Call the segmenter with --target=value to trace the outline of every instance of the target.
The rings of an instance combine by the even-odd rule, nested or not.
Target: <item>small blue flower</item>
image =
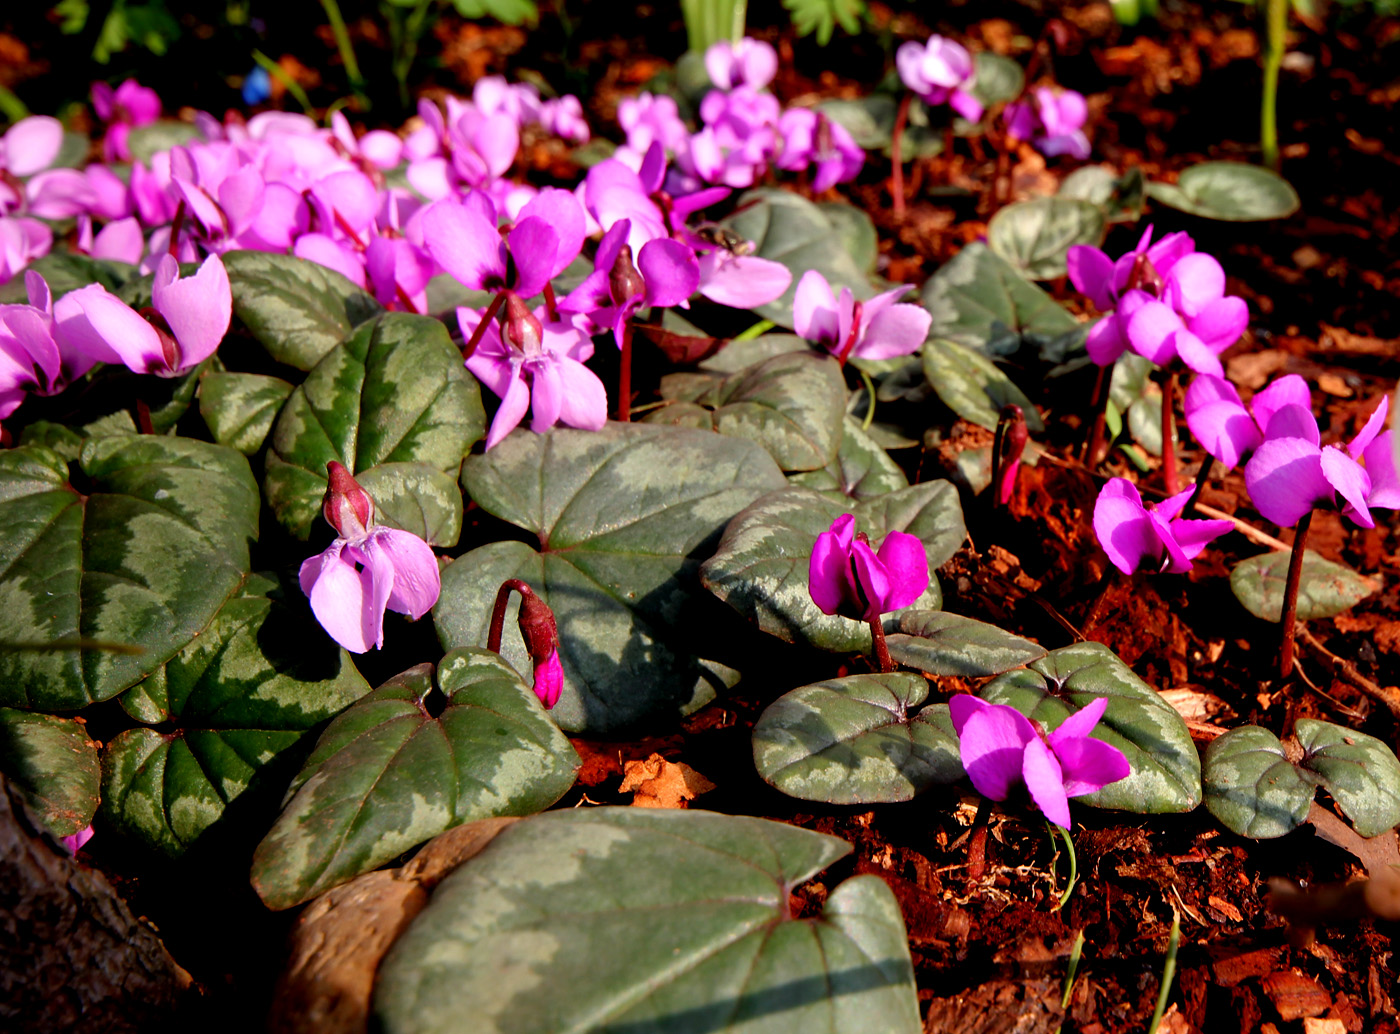
[[[272,85],[271,78],[267,70],[260,66],[255,66],[245,77],[241,92],[244,104],[251,107],[263,103],[270,98]]]

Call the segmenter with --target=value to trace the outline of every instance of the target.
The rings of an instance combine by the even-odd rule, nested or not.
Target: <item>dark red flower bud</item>
[[[500,317],[507,342],[528,355],[538,355],[542,347],[542,327],[540,322],[514,291],[504,291],[505,303]]]
[[[646,286],[643,278],[634,265],[630,244],[623,243],[609,273],[609,288],[611,298],[615,306],[623,306],[632,298],[645,294]]]
[[[374,521],[374,503],[345,467],[337,461],[329,461],[328,466],[328,487],[323,500],[323,514],[340,538],[353,539],[364,538]]]

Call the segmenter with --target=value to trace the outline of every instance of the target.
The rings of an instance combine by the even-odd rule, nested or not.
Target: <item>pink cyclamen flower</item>
[[[817,170],[812,183],[812,192],[819,194],[838,183],[851,181],[858,175],[865,161],[865,154],[844,127],[812,109],[793,107],[783,112],[778,121],[778,135],[781,141],[781,149],[775,164],[780,168],[789,171],[799,171],[815,163]]]
[[[1245,467],[1245,481],[1253,504],[1262,516],[1284,528],[1293,525],[1314,508],[1337,509],[1355,524],[1368,529],[1375,525],[1370,509],[1400,509],[1400,481],[1391,444],[1392,431],[1382,431],[1390,402],[1384,396],[1359,434],[1344,449],[1339,445],[1321,446],[1317,425],[1308,407],[1297,405],[1282,405],[1269,420],[1265,439]]]
[[[427,542],[407,531],[374,524],[374,503],[343,466],[333,460],[329,465],[329,482],[322,513],[339,535],[324,552],[303,562],[298,579],[318,621],[335,641],[350,652],[361,653],[384,646],[383,619],[386,608],[417,620],[430,610],[440,595],[440,575],[436,559]]]
[[[161,116],[161,103],[155,90],[141,86],[135,79],[127,79],[114,89],[106,82],[94,82],[91,95],[93,106],[98,115],[109,126],[103,145],[104,160],[110,161],[130,161],[132,157],[128,140],[131,128],[153,123]]]
[[[745,37],[737,41],[721,40],[709,46],[704,55],[705,67],[712,83],[721,90],[730,90],[742,85],[757,89],[767,86],[777,74],[778,56],[776,50],[766,42]]]
[[[1083,128],[1088,116],[1088,107],[1083,95],[1073,90],[1040,87],[1033,90],[1033,100],[1008,104],[1004,116],[1008,131],[1015,138],[1029,142],[1047,158],[1067,154],[1079,160],[1088,159],[1092,149]]]
[[[1131,767],[1120,749],[1089,736],[1106,711],[1108,700],[1101,696],[1068,717],[1049,736],[1012,706],[993,704],[968,694],[958,694],[949,699],[951,719],[957,733],[963,766],[977,792],[994,801],[1005,801],[1017,785],[1024,785],[1035,804],[1050,821],[1066,829],[1071,822],[1067,798],[1092,793],[1131,774]]]
[[[1143,567],[1155,572],[1184,573],[1190,569],[1191,562],[1211,540],[1233,529],[1233,522],[1225,520],[1185,519],[1179,516],[1194,491],[1194,487],[1170,497],[1151,509],[1144,506],[1136,486],[1125,478],[1113,478],[1102,489],[1096,502],[1093,520],[1095,533],[1102,547],[1116,567],[1128,575]]]
[[[60,843],[70,856],[75,854],[94,836],[93,826],[89,825],[75,833],[58,838]]]
[[[843,287],[837,299],[823,274],[810,269],[799,282],[794,299],[794,329],[799,336],[831,351],[844,361],[848,358],[879,360],[911,354],[919,349],[926,339],[932,320],[931,314],[918,305],[896,303],[911,287],[906,285],[884,292],[865,302],[856,301],[849,288]]]
[[[917,600],[929,586],[928,562],[923,544],[917,536],[899,531],[888,532],[877,554],[871,547],[864,533],[854,533],[854,515],[844,514],[836,519],[828,530],[817,535],[809,565],[809,591],[812,599],[825,615],[839,614],[865,621],[877,620],[881,614],[905,608]]]
[[[976,77],[974,62],[969,52],[958,43],[934,34],[923,45],[912,40],[902,44],[896,54],[896,65],[904,85],[931,106],[947,102],[959,114],[971,121],[980,119],[984,107],[969,90]]]
[[[1234,385],[1228,379],[1201,374],[1194,379],[1185,396],[1184,407],[1187,424],[1192,433],[1210,455],[1224,463],[1229,471],[1253,453],[1265,439],[1270,422],[1277,411],[1287,404],[1308,410],[1312,399],[1306,383],[1299,375],[1288,375],[1277,379],[1268,387],[1254,395],[1247,409]]]

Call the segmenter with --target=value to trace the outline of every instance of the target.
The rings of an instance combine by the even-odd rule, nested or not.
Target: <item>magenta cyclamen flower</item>
[[[1030,142],[1045,156],[1050,157],[1066,154],[1081,160],[1088,158],[1092,148],[1083,130],[1089,112],[1083,94],[1071,90],[1040,87],[1032,91],[1034,100],[1007,105],[1004,116],[1009,133],[1018,139]]]
[[[527,298],[538,293],[578,255],[587,231],[583,209],[570,192],[548,187],[522,208],[519,218],[504,241],[497,228],[494,209],[480,192],[469,195],[466,202],[438,201],[422,215],[423,238],[427,250],[448,274],[469,288],[491,291],[510,289]]]
[[[734,43],[724,40],[714,43],[706,51],[704,56],[705,66],[711,82],[721,90],[730,90],[743,85],[759,90],[769,84],[777,73],[778,59],[776,50],[766,42],[745,37]]]
[[[865,302],[856,301],[850,289],[843,287],[838,299],[820,271],[809,270],[799,282],[794,299],[794,329],[798,335],[833,352],[843,362],[848,358],[879,360],[911,354],[919,349],[926,339],[932,318],[926,310],[915,304],[897,304],[897,300],[912,289],[908,284],[880,294]]]
[[[583,314],[601,331],[611,329],[620,348],[627,320],[642,306],[665,307],[684,303],[696,289],[701,277],[700,265],[690,247],[679,241],[663,238],[651,239],[641,246],[634,266],[628,238],[631,231],[631,220],[625,218],[615,221],[600,241],[595,256],[595,269],[560,304],[560,310]]]
[[[1248,408],[1242,403],[1236,387],[1226,378],[1202,375],[1195,378],[1185,396],[1184,407],[1187,423],[1192,433],[1210,455],[1224,463],[1228,471],[1254,452],[1265,439],[1270,422],[1277,411],[1289,405],[1308,410],[1311,404],[1310,392],[1304,379],[1297,375],[1285,375],[1254,395]]]
[[[924,45],[910,40],[901,45],[896,54],[896,63],[900,77],[905,86],[930,105],[947,103],[959,114],[971,121],[979,120],[983,112],[983,105],[968,91],[976,75],[972,57],[966,49],[954,41],[934,34]]]
[[[331,461],[323,514],[339,535],[324,552],[303,562],[298,579],[317,619],[330,636],[345,649],[359,654],[383,646],[383,619],[386,608],[418,620],[432,608],[440,593],[440,576],[436,558],[426,542],[407,531],[374,525],[374,504],[342,464]]]
[[[1122,751],[1089,735],[1105,713],[1108,698],[1099,697],[1065,719],[1049,736],[1012,706],[993,704],[967,694],[958,694],[949,699],[951,718],[958,736],[962,763],[973,785],[981,795],[996,801],[1006,800],[1017,785],[1024,785],[1035,803],[1050,822],[1067,829],[1071,822],[1067,798],[1092,793],[1131,774],[1131,768]]]
[[[888,532],[877,554],[871,547],[864,533],[854,533],[854,515],[844,514],[836,519],[828,530],[817,537],[809,564],[809,591],[812,599],[826,615],[840,614],[865,621],[877,620],[882,614],[909,606],[921,596],[930,584],[927,558],[922,541],[912,534],[896,531]]]
[[[1144,567],[1154,572],[1184,573],[1190,569],[1191,562],[1209,542],[1233,529],[1233,522],[1226,520],[1184,519],[1179,516],[1195,490],[1189,489],[1170,497],[1151,509],[1145,508],[1135,484],[1123,478],[1113,478],[1102,489],[1096,502],[1093,521],[1096,536],[1111,561],[1124,573],[1131,574]]]
[[[1321,446],[1317,424],[1307,406],[1283,405],[1270,417],[1266,430],[1267,437],[1245,467],[1245,480],[1253,504],[1262,516],[1284,528],[1293,525],[1314,508],[1335,508],[1361,528],[1375,527],[1370,509],[1400,509],[1400,479],[1391,445],[1392,431],[1382,431],[1390,402],[1384,396],[1361,431],[1344,450],[1340,445]]]

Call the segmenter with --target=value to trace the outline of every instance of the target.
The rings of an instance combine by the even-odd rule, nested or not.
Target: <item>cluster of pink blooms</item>
[[[765,89],[777,73],[777,52],[766,42],[745,38],[733,44],[725,40],[712,45],[705,54],[706,69],[714,88],[703,98],[699,110],[701,128],[692,134],[671,97],[643,93],[619,103],[618,120],[627,135],[627,146],[619,150],[618,157],[635,168],[655,142],[673,157],[674,166],[665,186],[673,193],[689,193],[711,184],[743,189],[752,185],[771,167],[793,172],[815,167],[812,189],[819,193],[836,184],[854,179],[864,164],[864,153],[845,128],[812,109],[800,107],[783,108],[777,98]]]

